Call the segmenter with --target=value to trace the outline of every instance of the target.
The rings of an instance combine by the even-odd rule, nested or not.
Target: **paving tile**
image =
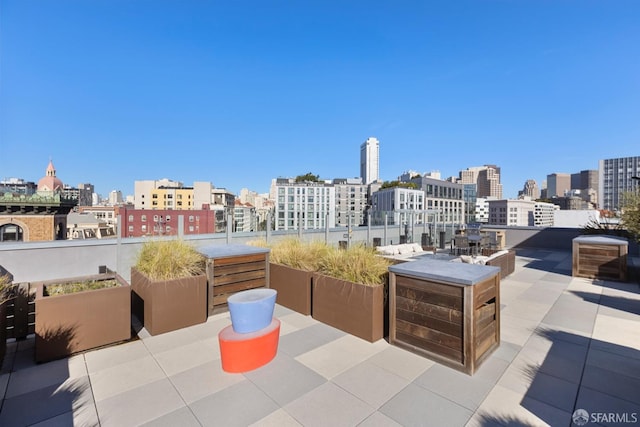
[[[528,340],[538,324],[538,322],[522,318],[509,315],[501,315],[500,326],[501,328],[500,333],[501,339],[517,345],[524,345]]]
[[[173,427],[177,426],[184,427],[201,427],[201,425],[188,407],[184,407],[165,415],[143,424],[144,427]]]
[[[337,329],[321,324],[316,324],[280,337],[278,350],[286,353],[293,357],[297,356],[310,351],[346,335],[345,333]]]
[[[188,405],[200,423],[205,426],[223,426],[228,427],[249,425],[263,419],[280,408],[277,404],[249,381],[244,381]]]
[[[406,426],[416,426],[425,427],[434,426],[438,427],[443,426],[464,426],[471,416],[473,412],[435,393],[414,384],[410,384],[387,403],[381,407],[379,411],[401,425]]]
[[[95,400],[100,401],[109,398],[113,396],[165,378],[166,376],[155,359],[151,355],[146,357],[133,360],[127,363],[122,363],[113,367],[101,370],[90,374],[91,382],[94,394]]]
[[[552,272],[549,272],[540,278],[540,282],[547,282],[555,284],[562,288],[567,288],[569,284],[572,280],[571,271],[571,264],[568,269],[561,267],[561,263],[554,268]]]
[[[640,420],[640,405],[635,404],[627,400],[620,399],[589,388],[584,387],[580,389],[575,407],[576,409],[584,409],[590,414],[590,418],[599,416],[596,414],[613,414],[625,417],[628,420],[632,420],[634,414],[636,414],[636,420]],[[599,425],[605,426],[636,425],[639,421],[623,423],[607,422],[601,418],[597,418]]]
[[[231,321],[229,315],[221,316],[219,314],[214,317],[209,317],[207,322],[189,327],[189,332],[194,334],[199,340],[217,339],[218,333],[227,326],[231,325]]]
[[[491,383],[492,384],[496,384],[497,382],[502,376],[508,367],[510,363],[505,360],[501,358],[495,357],[495,353],[492,354],[482,363],[473,376],[473,378]]]
[[[279,318],[292,314],[296,312],[288,308],[278,304],[276,304],[274,308],[274,317]]]
[[[144,345],[148,348],[151,353],[155,354],[174,349],[181,346],[190,344],[198,340],[199,338],[197,334],[193,332],[191,328],[182,328],[182,329],[148,337],[143,340]]]
[[[373,408],[349,393],[332,383],[326,383],[285,406],[284,409],[301,424],[306,427],[325,426],[354,426],[363,421],[374,412]]]
[[[559,409],[500,386],[496,386],[489,394],[475,414],[469,425],[492,426],[566,426],[570,425],[572,412],[563,411]]]
[[[541,372],[536,372],[533,377],[530,385],[525,395],[525,397],[539,401],[555,407],[563,411],[572,413],[574,404],[577,394],[579,385]]]
[[[283,409],[279,409],[258,421],[250,425],[250,427],[301,427],[303,426],[299,423],[285,411]]]
[[[88,421],[92,419],[92,415],[95,411],[89,378],[85,376],[66,380],[58,384],[51,385],[5,399],[0,414],[0,425],[7,426],[18,426],[35,424],[73,411],[75,419]]]
[[[385,415],[379,412],[375,412],[362,422],[363,423],[358,424],[358,427],[402,427],[401,425]]]
[[[551,304],[542,304],[529,300],[517,299],[508,304],[501,312],[501,315],[512,316],[534,321],[538,323],[543,319],[551,308]]]
[[[308,315],[303,315],[299,313],[292,313],[284,316],[280,316],[279,319],[281,322],[285,322],[297,328],[297,329],[301,329],[321,323],[315,319]]]
[[[587,347],[563,340],[549,340],[547,336],[541,336],[534,334],[523,348],[521,355],[522,359],[539,372],[545,373],[577,384],[580,382],[588,351]]]
[[[10,378],[10,373],[0,374],[0,409],[1,407],[1,403],[4,398],[6,394],[6,390],[7,390]]]
[[[122,363],[126,363],[136,359],[147,357],[151,354],[142,341],[135,341],[115,346],[87,352],[84,356],[86,361],[88,373],[92,373],[104,369],[110,368]]]
[[[607,394],[621,399],[628,400],[640,406],[640,379],[614,372],[608,369],[608,363],[601,367],[590,365],[586,366],[581,384],[582,387],[587,387],[596,390],[601,393]]]
[[[137,426],[171,413],[185,406],[184,402],[167,378],[162,380],[146,384],[140,387],[123,392],[103,400],[96,402],[101,427],[108,427]]]
[[[346,371],[334,378],[332,382],[373,407],[377,409],[409,384],[409,380],[398,376],[372,363],[365,361]]]
[[[398,347],[390,346],[367,359],[367,362],[372,363],[396,375],[406,379],[412,381],[428,369],[436,364],[436,362]]]
[[[325,377],[325,378],[330,379],[372,356],[390,346],[385,340],[380,340],[375,343],[370,343],[359,338],[350,335],[346,335],[327,344],[296,357],[297,360]]]
[[[609,316],[598,315],[596,321],[592,337],[594,341],[592,344],[595,348],[599,348],[625,355],[636,358],[640,357],[640,339],[638,339],[638,329],[640,325],[638,322],[618,318]]]
[[[601,295],[599,314],[633,321],[640,322],[640,300],[622,297],[623,296],[607,295]]]
[[[45,387],[53,385],[59,385],[70,379],[85,377],[87,374],[85,363],[82,355],[72,357],[32,366],[26,369],[19,370],[12,373],[5,398],[9,398]]]
[[[494,383],[490,382],[462,373],[441,365],[436,365],[429,369],[422,375],[416,379],[413,383],[437,394],[473,412],[482,402],[488,393],[493,387]]]
[[[521,352],[522,346],[506,341],[502,338],[499,346],[494,352],[491,357],[498,358],[510,362]]]
[[[590,346],[592,342],[591,337],[591,332],[587,333],[582,331],[578,331],[570,328],[551,325],[542,322],[535,328],[534,335],[546,337],[550,341],[563,341],[586,347]]]
[[[612,372],[624,375],[640,380],[640,359],[622,356],[618,354],[604,351],[593,348],[589,350],[586,363],[590,366],[603,367]]]
[[[563,292],[563,290],[554,285],[555,286],[549,286],[549,284],[542,282],[537,282],[528,289],[521,293],[518,298],[525,301],[530,301],[547,305],[550,307],[554,304]]]
[[[96,411],[93,405],[90,410],[71,410],[65,413],[31,425],[30,427],[55,427],[78,426],[99,426],[99,422]]]
[[[231,374],[223,371],[220,360],[216,360],[198,366],[169,377],[170,380],[185,402],[190,403],[196,401],[246,380],[242,374]]]
[[[18,350],[14,354],[11,366],[11,371],[15,372],[32,367],[37,366],[34,359],[34,351],[33,347],[26,349],[20,350],[18,346]],[[27,341],[34,341],[34,339],[31,339]]]
[[[559,262],[567,260],[571,260],[572,256],[572,253],[567,251],[552,251],[544,256],[544,259],[548,261],[554,261]]]
[[[155,354],[154,357],[166,374],[168,376],[174,375],[178,373],[206,363],[211,362],[219,358],[219,354],[211,350],[211,348],[205,345],[200,341],[196,341],[175,348],[170,350]]]
[[[542,321],[547,324],[554,326],[566,327],[587,333],[592,333],[597,313],[598,304],[586,304],[574,296],[571,296],[565,293],[559,297],[557,301]]]
[[[292,401],[318,387],[325,383],[326,379],[294,359],[285,353],[281,353],[265,366],[244,374],[244,376],[278,404],[278,405],[283,406]]]

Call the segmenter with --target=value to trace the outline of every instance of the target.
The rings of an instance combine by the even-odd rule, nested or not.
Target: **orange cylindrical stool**
[[[221,355],[222,367],[225,372],[236,373],[246,372],[261,367],[273,359],[276,354],[279,340],[280,322],[278,319],[274,318],[269,326],[256,332],[242,334],[234,332],[232,326],[225,327],[218,335]]]

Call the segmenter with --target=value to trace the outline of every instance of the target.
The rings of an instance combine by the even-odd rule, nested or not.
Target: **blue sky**
[[[359,145],[371,135],[381,140],[380,178],[390,181],[409,169],[421,172],[439,170],[445,179],[468,167],[494,163],[501,166],[505,197],[515,197],[527,178],[541,182],[549,173],[597,169],[599,159],[640,155],[640,3],[636,1],[541,0],[465,1],[324,1],[0,0],[0,178],[18,177],[37,182],[52,157],[59,176],[67,184],[93,183],[101,195],[115,189],[131,195],[135,180],[168,178],[189,184],[204,180],[238,193],[242,187],[266,193],[272,179],[311,172],[327,179],[359,176]]]

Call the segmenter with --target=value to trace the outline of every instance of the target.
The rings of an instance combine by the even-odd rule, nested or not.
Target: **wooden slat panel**
[[[397,276],[397,285],[407,288],[430,293],[435,293],[457,297],[462,297],[463,289],[462,287],[441,284],[419,279],[403,276]]]
[[[436,305],[425,302],[416,301],[399,296],[395,300],[397,309],[411,311],[431,317],[440,320],[461,325],[462,323],[462,311]]]
[[[234,274],[242,272],[262,270],[263,272],[266,268],[265,262],[250,262],[252,263],[235,264],[231,264],[222,266],[214,265],[214,278],[215,278],[229,274]]]
[[[497,323],[493,322],[486,328],[479,333],[476,342],[476,360],[484,354],[496,341],[496,324]]]
[[[475,330],[481,330],[488,326],[491,322],[492,324],[495,320],[496,308],[495,303],[483,306],[476,310],[475,325]]]
[[[233,286],[237,287],[230,291],[214,295],[212,299],[213,301],[213,306],[217,306],[222,304],[226,304],[229,297],[240,291],[250,289],[259,288],[265,286],[256,286],[248,284],[238,284]],[[238,287],[242,285],[245,287]]]
[[[266,287],[266,280],[263,278],[241,282],[236,282],[231,284],[218,286],[214,286],[213,291],[214,297],[218,295],[238,292],[243,290],[262,287]]]
[[[402,332],[397,332],[397,339],[402,342],[415,346],[416,348],[423,349],[449,359],[458,363],[463,363],[463,355],[461,350],[456,350],[425,340],[419,338]]]
[[[396,313],[396,318],[419,326],[424,327],[453,336],[460,338],[462,338],[463,332],[463,328],[462,323],[456,324],[432,318],[428,316],[409,311],[397,310]]]
[[[261,278],[266,280],[266,273],[263,269],[258,271],[252,271],[229,275],[218,277],[214,280],[214,287],[217,287],[223,285]]]
[[[434,343],[440,346],[460,351],[462,351],[462,340],[460,337],[456,337],[431,329],[407,322],[401,319],[396,319],[396,331],[430,342]]]
[[[425,289],[416,289],[412,287],[407,287],[397,282],[396,289],[396,296],[403,297],[408,299],[440,306],[450,308],[458,311],[462,310],[462,289],[458,288],[452,288],[460,291],[458,296],[430,292],[425,286]]]
[[[244,255],[236,256],[225,258],[218,258],[214,259],[214,267],[215,267],[233,264],[238,264],[254,262],[262,261],[264,263],[266,260],[266,254],[251,254],[249,255]]]
[[[474,309],[481,306],[488,301],[496,297],[496,282],[495,277],[477,285],[474,290]]]

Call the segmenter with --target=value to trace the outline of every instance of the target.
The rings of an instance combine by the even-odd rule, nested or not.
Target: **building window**
[[[148,221],[147,220],[147,219],[146,215],[142,215],[141,217],[141,221],[144,222]]]
[[[128,221],[131,222],[135,221],[134,220],[134,216],[133,215],[129,215],[128,217]]]
[[[171,219],[171,216],[169,215],[166,216],[166,220],[168,223]]]
[[[195,216],[191,215],[189,217],[189,222],[194,222],[194,217]]]
[[[128,228],[128,230],[131,234],[134,230],[134,229],[133,225],[129,225]]]

